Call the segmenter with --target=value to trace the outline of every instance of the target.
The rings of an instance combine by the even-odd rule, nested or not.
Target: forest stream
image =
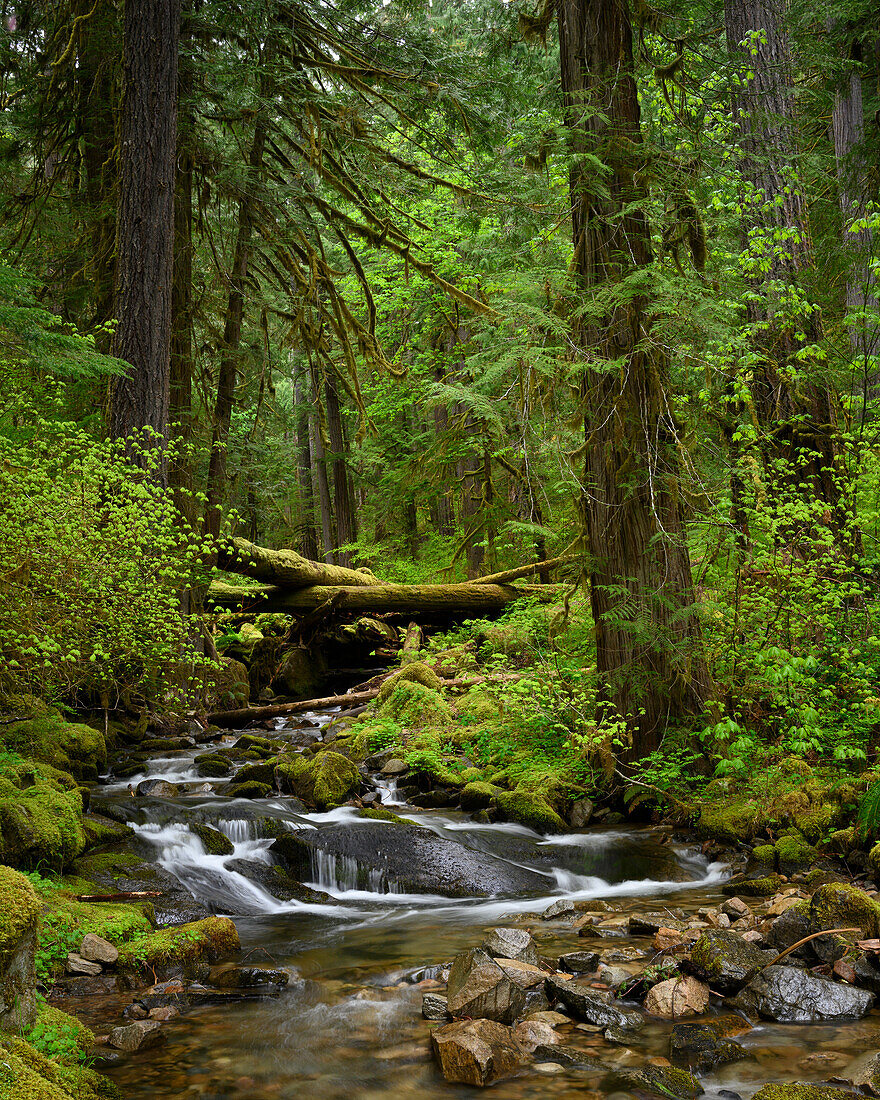
[[[728,869],[701,856],[699,850],[673,840],[669,829],[595,828],[549,838],[512,823],[480,824],[459,811],[415,809],[399,802],[394,779],[372,777],[382,802],[404,818],[461,847],[462,856],[492,883],[511,881],[489,897],[459,898],[407,891],[386,874],[361,867],[356,859],[314,848],[311,886],[329,896],[327,902],[282,901],[229,865],[238,860],[269,866],[273,837],[284,831],[394,829],[391,824],[367,821],[349,806],[322,813],[300,812],[284,796],[258,801],[224,796],[222,779],[209,794],[193,763],[199,748],[150,761],[148,772],[118,781],[108,776],[92,793],[106,808],[113,802],[164,866],[209,910],[234,917],[242,942],[242,964],[287,969],[290,983],[276,996],[189,1008],[163,1026],[167,1042],[150,1050],[110,1057],[100,1065],[130,1100],[152,1097],[316,1098],[320,1100],[471,1096],[481,1091],[444,1082],[430,1055],[430,1023],[421,1016],[423,992],[441,987],[438,979],[455,954],[480,944],[488,929],[506,924],[528,928],[547,959],[574,950],[599,950],[604,963],[635,973],[651,960],[650,938],[573,931],[570,913],[543,920],[540,916],[559,898],[594,899],[625,915],[660,911],[674,918],[692,917],[700,907],[720,904]],[[857,1022],[811,1026],[761,1025],[738,1037],[750,1057],[722,1067],[701,1080],[708,1096],[749,1097],[767,1080],[823,1080],[859,1052],[880,1045],[880,1015]],[[599,1028],[567,1027],[564,1042],[600,1056],[608,1066],[638,1066],[667,1055],[672,1021],[658,1019],[623,1043],[609,1044]],[[546,1064],[493,1086],[498,1097],[575,1097],[600,1086],[596,1072]],[[101,1034],[120,1023],[120,1013],[137,993],[68,998],[61,1004]],[[210,822],[233,843],[232,855],[209,855],[186,822]],[[180,785],[175,798],[132,798],[129,784],[159,778]],[[319,738],[333,711],[277,722],[275,736],[308,728]],[[725,1012],[716,997],[711,1012]]]

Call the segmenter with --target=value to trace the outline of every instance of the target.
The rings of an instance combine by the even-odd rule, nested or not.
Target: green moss
[[[880,882],[880,842],[871,848],[868,854],[868,866],[875,880]]]
[[[85,840],[85,849],[87,850],[123,840],[131,836],[132,832],[129,826],[106,819],[87,815],[82,818],[82,824]]]
[[[60,1053],[65,1059],[80,1060],[90,1054],[95,1042],[95,1034],[76,1018],[41,1000],[38,1004],[36,1021],[33,1028],[23,1037],[37,1050],[51,1058]]]
[[[28,879],[10,867],[0,865],[0,962],[6,959],[29,929],[35,928],[41,909],[41,902]]]
[[[461,808],[467,811],[481,810],[493,805],[498,794],[504,793],[501,788],[485,782],[469,782],[461,791]]]
[[[874,938],[880,934],[880,905],[862,891],[846,883],[828,883],[819,887],[813,895],[810,904],[811,927],[813,932],[832,928],[859,927],[866,938]]]
[[[120,972],[129,971],[141,977],[171,967],[185,974],[192,973],[199,962],[205,961],[212,962],[240,950],[240,941],[234,924],[229,918],[213,916],[196,922],[158,930],[121,946],[117,967]]]
[[[754,1094],[753,1100],[834,1100],[842,1095],[840,1090],[831,1086],[825,1086],[808,1083],[787,1082],[765,1084],[759,1091]]]
[[[220,657],[220,668],[212,670],[207,678],[207,690],[209,709],[234,709],[247,706],[250,695],[249,673],[246,666],[240,661],[228,656]]]
[[[532,792],[518,790],[511,792],[500,792],[495,795],[497,808],[505,820],[516,822],[542,833],[561,833],[566,831],[565,822],[539,794]]]
[[[827,839],[825,846],[832,852],[839,855],[844,855],[851,849],[857,845],[857,830],[855,826],[850,827],[834,831]]]
[[[225,794],[230,797],[253,799],[257,799],[266,797],[272,793],[273,789],[269,784],[251,780],[239,783],[237,782],[231,784],[226,789]]]
[[[746,880],[742,879],[735,879],[730,881],[722,886],[722,893],[729,896],[740,894],[753,897],[769,897],[777,893],[783,884],[781,877],[776,873],[759,878]]]
[[[361,810],[359,816],[371,820],[378,820],[391,822],[399,824],[412,825],[412,822],[388,810],[376,807]]]
[[[56,712],[7,725],[2,733],[7,747],[27,757],[49,764],[78,778],[97,778],[98,770],[106,765],[106,745],[102,732],[87,725],[67,722]]]
[[[441,680],[434,671],[424,663],[419,660],[408,664],[390,675],[381,686],[378,697],[380,705],[384,703],[390,698],[398,684],[405,682],[417,683],[436,692],[441,690]]]
[[[469,767],[462,770],[460,778],[465,784],[484,781],[484,776],[482,770],[476,767]]]
[[[843,824],[844,820],[841,806],[826,802],[822,802],[817,805],[812,803],[808,809],[791,815],[794,823],[811,844],[816,844],[833,831],[835,826]]]
[[[774,847],[776,854],[776,866],[783,874],[788,875],[811,868],[818,857],[818,853],[814,847],[806,842],[803,836],[793,833],[779,837]]]
[[[738,843],[750,840],[762,825],[761,808],[753,798],[744,798],[727,801],[717,799],[701,805],[698,826],[699,831],[703,834],[726,843]]]
[[[25,1040],[15,1036],[0,1034],[0,1100],[122,1100],[122,1095],[113,1083],[87,1067],[49,1058]]]
[[[499,718],[503,712],[503,708],[499,700],[483,687],[477,686],[471,688],[458,700],[457,707],[460,715],[468,721],[477,722],[489,721]]]
[[[316,806],[323,812],[343,803],[357,791],[361,778],[357,767],[343,755],[332,751],[325,751],[312,758],[294,757],[276,768],[276,774],[283,789]]]
[[[640,1069],[616,1071],[613,1075],[613,1081],[620,1088],[650,1095],[677,1100],[691,1100],[695,1097],[701,1095],[704,1091],[696,1077],[686,1070],[670,1066],[646,1066]]]
[[[46,764],[27,762],[21,765],[6,766],[0,780],[0,862],[30,870],[43,864],[59,871],[84,850],[85,842],[82,819],[82,797],[72,778]]]
[[[394,722],[401,727],[408,729],[427,727],[449,726],[452,721],[452,711],[448,704],[438,692],[420,683],[404,681],[397,684],[380,709],[380,717]]]
[[[773,845],[765,844],[754,848],[749,859],[749,869],[765,868],[769,872],[776,870],[776,849]]]
[[[200,823],[191,823],[189,827],[192,833],[199,838],[208,854],[222,856],[231,855],[234,851],[234,845],[225,835],[218,830]]]

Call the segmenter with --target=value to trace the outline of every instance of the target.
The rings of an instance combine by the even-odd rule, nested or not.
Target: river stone
[[[84,937],[80,947],[79,954],[81,958],[94,962],[98,962],[108,966],[115,964],[119,955],[117,948],[110,942],[94,933],[88,933]]]
[[[880,1093],[880,1051],[871,1051],[863,1054],[853,1060],[835,1075],[853,1085],[862,1088],[868,1088],[873,1095]]]
[[[540,1020],[528,1019],[518,1022],[514,1027],[513,1032],[516,1040],[522,1048],[530,1052],[534,1051],[537,1046],[552,1046],[560,1044],[561,1040],[551,1025]]]
[[[610,992],[593,988],[589,982],[577,978],[567,981],[549,977],[545,980],[547,992],[551,1000],[558,1000],[579,1020],[601,1027],[615,1027],[630,1031],[639,1029],[643,1023],[643,1018],[638,1014],[621,1010],[613,1004],[614,998]]]
[[[723,1064],[748,1058],[749,1054],[740,1044],[728,1038],[719,1036],[715,1028],[710,1024],[677,1024],[673,1027],[670,1039],[670,1060],[677,1065],[681,1065],[698,1072],[707,1072]]]
[[[561,1065],[603,1072],[608,1068],[594,1055],[572,1046],[542,1043],[534,1048],[533,1055],[537,1062],[554,1062]]]
[[[66,967],[67,972],[74,975],[82,975],[95,976],[102,974],[102,968],[100,963],[82,958],[80,955],[74,952],[70,952],[67,956]]]
[[[475,1019],[466,1021],[455,1021],[434,1031],[431,1037],[432,1049],[445,1079],[451,1082],[483,1087],[513,1075],[519,1066],[522,1056],[511,1029],[498,1022],[487,1019]]]
[[[333,901],[332,896],[323,891],[315,890],[292,878],[282,868],[256,861],[241,859],[226,860],[225,866],[226,870],[236,872],[262,887],[274,897],[282,901],[296,900],[309,904],[327,904]]]
[[[656,933],[662,928],[672,929],[676,931],[682,931],[686,926],[684,922],[671,918],[667,913],[647,913],[645,914],[635,914],[630,917],[628,927],[631,935],[652,935]]]
[[[808,901],[801,901],[789,908],[774,920],[767,935],[767,941],[779,951],[785,950],[811,934],[811,922],[809,905]],[[802,956],[809,950],[809,945],[806,945],[795,953]]]
[[[592,973],[598,969],[600,957],[597,952],[583,951],[569,952],[558,959],[559,969],[575,974]]]
[[[274,842],[271,851],[283,861],[294,875],[306,879],[313,878],[313,861],[318,851],[354,859],[366,875],[372,870],[381,872],[406,892],[440,894],[452,897],[491,896],[497,894],[540,894],[546,890],[546,878],[536,872],[518,867],[485,853],[468,849],[453,840],[438,836],[428,829],[408,823],[370,823],[356,826],[334,825],[286,834]]]
[[[161,1029],[160,1022],[153,1020],[143,1020],[112,1029],[109,1034],[108,1041],[110,1045],[120,1050],[130,1053],[153,1046],[165,1041],[165,1036]]]
[[[551,903],[541,914],[541,920],[548,920],[556,919],[563,916],[574,916],[578,911],[573,900],[564,898]]]
[[[290,975],[286,970],[249,966],[227,966],[212,970],[209,979],[212,984],[222,989],[258,989],[262,987],[271,987],[272,992],[289,984]]]
[[[703,933],[694,945],[686,964],[688,970],[710,985],[713,990],[723,994],[732,994],[737,992],[747,980],[751,973],[771,961],[776,955],[763,952],[746,942],[735,932],[728,930],[710,930]]]
[[[786,1023],[806,1023],[845,1018],[863,1018],[871,1008],[875,999],[871,993],[815,976],[797,968],[777,965],[768,967],[753,979],[730,1003],[748,1015]]]
[[[387,776],[396,776],[401,775],[408,771],[409,767],[406,762],[399,758],[392,757],[381,767],[380,774]]]
[[[425,1019],[434,1021],[450,1019],[450,1014],[448,1008],[447,998],[438,994],[429,992],[423,995],[422,1004],[422,1015]]]
[[[484,951],[491,956],[520,961],[534,966],[538,966],[539,958],[537,947],[531,935],[525,929],[506,927],[492,929],[482,946]]]
[[[568,817],[569,823],[574,829],[581,829],[586,827],[594,811],[594,804],[588,797],[584,797],[574,802],[570,809]]]
[[[708,986],[691,976],[673,978],[656,984],[649,990],[644,1005],[645,1011],[651,1015],[666,1018],[678,1018],[703,1014],[708,1007],[710,992]]]
[[[137,785],[135,793],[140,797],[149,797],[164,798],[177,796],[179,793],[179,787],[172,783],[162,780],[144,780]]]
[[[861,1093],[850,1092],[831,1086],[800,1082],[768,1083],[753,1095],[752,1100],[847,1100],[847,1098],[864,1097]]]
[[[683,1069],[669,1066],[646,1066],[637,1070],[626,1070],[614,1072],[611,1083],[614,1087],[625,1091],[661,1097],[665,1100],[672,1098],[676,1100],[691,1100],[705,1091],[695,1076]]]
[[[457,956],[450,972],[447,988],[447,1002],[449,1011],[454,1017],[463,1016],[474,1018],[483,1018],[509,1023],[521,1015],[525,1005],[525,989],[510,977],[501,966],[481,949],[473,949]]]

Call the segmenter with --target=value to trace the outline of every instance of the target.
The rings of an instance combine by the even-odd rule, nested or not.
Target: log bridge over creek
[[[548,603],[559,597],[559,585],[513,583],[540,571],[546,572],[574,560],[571,554],[482,577],[467,582],[411,585],[385,583],[368,570],[354,569],[311,561],[290,550],[270,550],[238,537],[224,542],[218,553],[218,568],[263,582],[259,587],[234,586],[215,579],[208,589],[208,605],[218,609],[264,612],[278,612],[320,620],[348,612],[363,614],[399,613],[417,618],[421,615],[438,616],[480,615],[499,611],[516,600],[528,595]]]

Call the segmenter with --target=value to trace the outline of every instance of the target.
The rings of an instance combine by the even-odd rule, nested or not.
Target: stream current
[[[538,874],[543,888],[533,892],[464,899],[404,891],[380,872],[365,873],[353,858],[315,851],[310,885],[330,896],[323,904],[281,900],[228,865],[237,860],[271,864],[272,831],[362,827],[357,810],[345,807],[326,813],[298,813],[284,796],[256,801],[225,796],[221,779],[208,794],[192,763],[194,755],[152,760],[147,773],[101,786],[96,793],[133,808],[132,826],[160,864],[209,910],[233,917],[240,934],[243,964],[287,968],[292,980],[279,997],[186,1009],[181,1017],[163,1026],[168,1042],[102,1067],[130,1100],[151,1098],[370,1100],[435,1100],[482,1095],[482,1091],[445,1083],[430,1057],[430,1024],[421,1017],[421,995],[457,952],[478,946],[489,927],[513,923],[529,929],[547,958],[572,950],[599,950],[607,962],[637,971],[651,960],[648,939],[576,934],[565,920],[541,921],[540,914],[559,897],[603,900],[625,914],[662,911],[679,917],[720,901],[726,868],[706,861],[696,850],[674,844],[664,829],[596,828],[548,838],[517,824],[478,824],[461,811],[416,809],[399,803],[394,779],[372,778],[382,802],[401,816],[485,858]],[[826,1080],[830,1069],[878,1044],[880,1017],[873,1014],[860,1022],[835,1026],[760,1026],[740,1038],[754,1059],[724,1066],[702,1082],[710,1098],[748,1097],[767,1080]],[[620,1066],[636,1066],[668,1052],[670,1021],[658,1021],[633,1039],[632,1047],[609,1046],[600,1035],[566,1028],[563,1039]],[[597,1088],[597,1082],[569,1070],[552,1076],[526,1067],[520,1076],[492,1087],[499,1100],[540,1097],[571,1100]],[[121,1022],[117,1014],[132,995],[81,998],[65,1006],[100,1033]],[[186,822],[198,819],[222,831],[235,847],[230,856],[209,855]],[[181,785],[177,798],[131,800],[128,784],[158,777]],[[322,729],[333,718],[331,712],[305,716]]]

